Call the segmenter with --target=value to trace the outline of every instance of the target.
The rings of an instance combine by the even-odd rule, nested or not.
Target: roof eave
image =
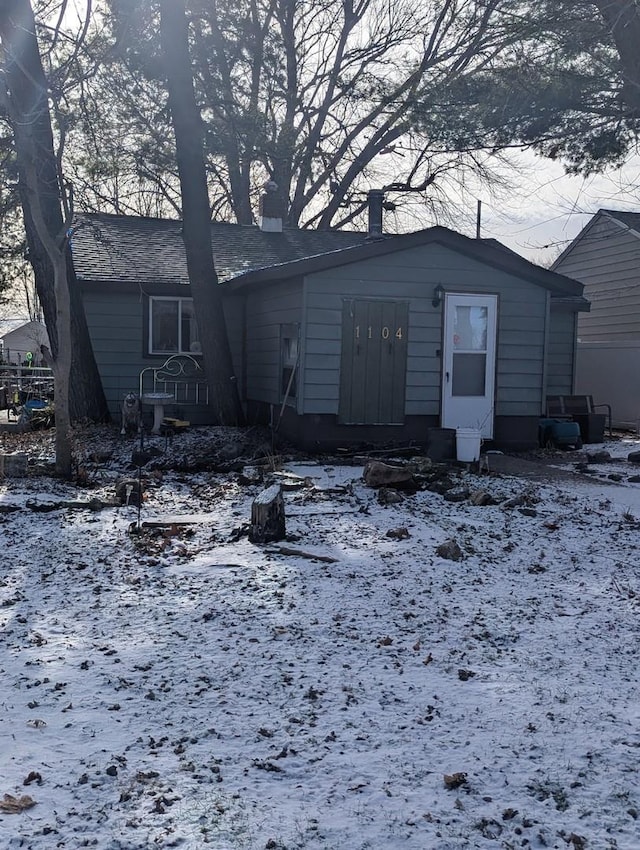
[[[517,254],[462,235],[442,227],[434,227],[427,230],[380,239],[363,244],[329,252],[240,274],[226,281],[225,285],[235,291],[251,285],[286,279],[356,262],[399,251],[430,244],[441,244],[445,247],[465,253],[479,261],[520,277],[554,292],[559,291],[571,296],[582,296],[583,285],[579,282],[553,271],[539,267]]]

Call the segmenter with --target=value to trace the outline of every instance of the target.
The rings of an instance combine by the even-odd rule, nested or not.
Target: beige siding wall
[[[580,314],[578,325],[578,337],[584,341],[596,341],[613,340],[628,341],[640,339],[640,239],[605,215],[599,215],[566,257],[561,259],[553,269],[585,284],[584,296],[591,302],[591,312]]]

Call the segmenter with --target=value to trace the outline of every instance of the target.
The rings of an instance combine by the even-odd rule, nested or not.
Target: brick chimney
[[[369,236],[377,236],[382,234],[383,228],[382,222],[384,197],[384,191],[380,189],[373,189],[368,191],[367,197],[368,203],[368,232]]]
[[[283,228],[284,204],[281,198],[278,185],[274,181],[270,180],[264,186],[264,192],[260,199],[259,206],[259,226],[262,231],[267,232],[282,232]]]

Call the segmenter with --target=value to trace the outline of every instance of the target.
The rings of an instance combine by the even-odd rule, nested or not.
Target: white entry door
[[[471,428],[481,431],[482,438],[491,438],[493,434],[496,346],[497,308],[497,295],[480,295],[446,294],[445,299],[443,367],[442,426],[446,428]]]

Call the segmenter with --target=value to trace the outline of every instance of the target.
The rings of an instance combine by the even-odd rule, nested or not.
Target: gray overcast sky
[[[631,157],[623,168],[585,178],[565,175],[562,165],[527,154],[518,155],[518,160],[522,167],[521,176],[516,180],[513,192],[498,200],[483,197],[483,236],[496,238],[534,262],[547,265],[577,234],[599,208],[640,211],[640,155]]]

